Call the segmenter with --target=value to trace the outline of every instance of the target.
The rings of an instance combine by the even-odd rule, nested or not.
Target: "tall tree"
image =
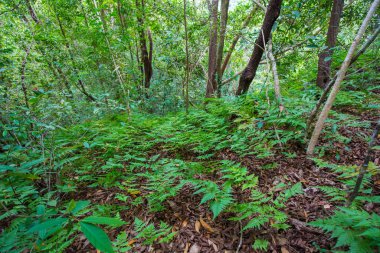
[[[206,93],[206,97],[211,97],[215,96],[215,92],[217,91],[217,83],[216,79],[217,65],[217,60],[216,58],[217,54],[218,32],[218,0],[212,0],[211,7],[211,15],[209,43],[209,48],[208,67],[207,78]]]
[[[220,77],[222,77],[228,64],[234,50],[237,44],[237,43],[242,35],[242,31],[247,27],[253,16],[257,8],[257,6],[255,5],[250,12],[244,21],[239,32],[235,35],[231,44],[223,61],[223,64],[222,64]]]
[[[240,95],[247,92],[251,83],[254,78],[261,59],[264,52],[265,45],[266,45],[270,37],[271,32],[272,28],[280,13],[282,0],[270,0],[267,9],[261,29],[257,39],[256,38],[254,49],[249,61],[246,67],[243,71],[239,80],[239,85],[237,90],[236,95]]]
[[[219,42],[218,40],[217,57],[216,61],[217,69],[217,78],[218,92],[218,96],[220,96],[220,86],[222,78],[223,73],[222,68],[223,53],[224,47],[225,37],[227,24],[228,16],[229,0],[222,0],[221,3],[221,10],[220,27]]]
[[[183,95],[185,99],[185,103],[186,113],[188,113],[189,103],[188,89],[189,83],[189,56],[188,39],[187,20],[187,0],[183,0],[184,12],[184,19],[185,39],[185,44],[186,60],[185,79],[185,83],[183,89]]]
[[[332,107],[334,101],[336,97],[342,82],[345,77],[345,75],[353,57],[356,48],[366,29],[369,24],[371,19],[380,3],[380,0],[375,0],[372,4],[366,16],[361,25],[353,42],[352,43],[344,61],[339,71],[335,82],[333,86],[329,96],[323,108],[316,124],[308,145],[307,152],[308,155],[312,155],[324,125],[324,123],[328,116],[328,114]]]
[[[325,88],[326,84],[330,81],[331,63],[331,58],[333,53],[333,49],[336,45],[337,37],[339,30],[339,25],[344,5],[344,0],[334,0],[330,18],[325,49],[319,54],[318,69],[317,80],[316,82],[319,87]]]
[[[153,42],[150,30],[148,28],[145,32],[145,12],[144,14],[145,5],[144,0],[136,0],[136,6],[138,11],[137,14],[138,27],[139,39],[141,54],[141,60],[143,64],[144,78],[144,85],[145,89],[149,89],[150,85],[150,81],[153,74],[152,61],[153,46]],[[149,42],[149,53],[148,50],[146,40],[146,34],[147,34]]]

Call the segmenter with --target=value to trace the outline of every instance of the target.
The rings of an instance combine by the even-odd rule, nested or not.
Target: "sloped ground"
[[[226,147],[216,148],[225,139],[235,140],[229,132],[234,123],[224,126],[226,121],[217,122],[219,118],[215,117],[210,123],[203,118],[186,120],[180,124],[173,121],[171,126],[165,125],[160,129],[156,121],[144,130],[137,129],[135,141],[128,139],[126,146],[109,142],[108,146],[119,153],[128,146],[145,151],[145,156],[156,159],[176,159],[186,162],[198,162],[206,167],[213,167],[214,162],[225,160],[236,162],[247,168],[248,174],[258,176],[258,189],[265,194],[278,194],[283,190],[275,187],[281,184],[302,184],[303,193],[290,198],[282,209],[288,217],[286,223],[290,226],[286,230],[272,228],[273,219],[259,229],[246,229],[241,234],[241,230],[247,223],[246,219],[240,222],[228,220],[236,215],[227,208],[213,220],[213,214],[207,204],[200,205],[202,196],[194,193],[194,189],[190,184],[186,184],[173,195],[162,201],[163,210],[151,212],[149,198],[154,190],[145,186],[150,183],[144,178],[135,178],[133,190],[137,187],[138,191],[122,190],[118,181],[126,178],[118,179],[132,165],[151,173],[150,165],[137,165],[133,162],[123,161],[123,168],[113,181],[105,186],[100,183],[89,187],[86,181],[81,179],[86,173],[68,170],[64,176],[74,179],[78,185],[76,192],[69,193],[65,198],[88,199],[94,204],[109,205],[119,207],[121,216],[128,224],[116,230],[109,231],[110,238],[114,240],[120,231],[125,231],[128,235],[131,252],[182,252],[186,253],[209,252],[257,252],[251,248],[256,239],[266,239],[269,243],[268,252],[318,252],[320,248],[331,249],[335,243],[328,235],[317,229],[307,226],[307,222],[331,215],[337,206],[342,206],[343,202],[333,201],[316,186],[330,186],[345,190],[344,185],[330,169],[317,166],[315,162],[306,157],[300,141],[283,143],[282,148],[278,145],[273,145],[271,154],[263,158],[256,154],[248,154],[240,152],[247,146],[237,149],[232,146],[233,140]],[[377,116],[375,111],[349,112],[358,117],[351,121],[337,121],[338,128],[335,134],[339,134],[342,139],[346,138],[351,139],[345,144],[325,136],[320,145],[324,149],[322,159],[330,163],[346,165],[361,165],[368,147],[366,136],[370,136]],[[157,225],[162,221],[170,225],[176,234],[171,242],[167,243],[156,242],[151,245],[144,245],[144,239],[137,239],[133,224],[136,216],[143,221]],[[212,181],[220,185],[225,181],[221,172],[215,168],[208,171],[198,171],[192,176],[197,179]],[[83,236],[77,238],[73,244],[68,248],[66,252],[96,252]],[[94,151],[88,150],[92,166],[96,164],[105,164],[104,157],[110,149],[102,148]],[[234,201],[241,203],[247,201],[250,197],[249,191],[235,187],[233,193]],[[373,194],[378,195],[380,191],[378,176],[374,176],[370,186],[373,190]],[[366,210],[380,213],[380,207],[376,205],[365,205]],[[127,201],[121,201],[117,194],[123,194],[129,197]],[[378,167],[380,154],[377,150],[375,163]],[[112,172],[106,171],[98,176],[102,178]],[[99,142],[98,137],[93,137],[89,142]],[[131,204],[141,197],[140,204]],[[90,173],[97,174],[95,165]],[[100,138],[107,139],[106,135],[99,133]],[[278,129],[285,127],[278,123]],[[265,121],[261,119],[251,124]],[[298,132],[296,127],[290,131]],[[250,135],[242,138],[254,138]],[[142,140],[142,132],[146,135]],[[326,131],[332,131],[328,126]],[[263,139],[269,143],[270,139]],[[252,142],[250,148],[256,143]],[[232,121],[230,116],[227,121]],[[266,151],[265,147],[260,152]],[[275,132],[268,126],[271,132]]]

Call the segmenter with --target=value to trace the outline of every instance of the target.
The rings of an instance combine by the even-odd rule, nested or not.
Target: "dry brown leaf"
[[[203,220],[201,216],[200,218],[200,222],[203,228],[204,228],[208,231],[212,233],[214,232],[214,229]]]
[[[186,243],[186,245],[183,253],[188,253],[190,245],[190,243]]]
[[[217,251],[218,253],[218,248],[216,244],[212,241],[208,239],[208,244],[212,246],[216,253]]]
[[[280,238],[282,237],[278,238],[277,239],[277,243],[279,246],[283,246],[287,244],[288,242],[286,238]]]
[[[289,252],[285,247],[281,247],[281,253],[289,253]]]
[[[135,239],[133,239],[128,242],[128,246],[130,246],[136,242],[138,240]]]
[[[181,226],[184,227],[186,227],[188,224],[188,220],[186,219],[182,222]]]
[[[198,232],[199,234],[200,230],[201,224],[199,221],[196,221],[195,224],[195,228],[196,232]]]

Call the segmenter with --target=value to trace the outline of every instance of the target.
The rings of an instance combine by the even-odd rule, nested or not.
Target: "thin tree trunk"
[[[218,0],[212,0],[211,13],[210,31],[209,50],[208,68],[207,77],[206,93],[206,97],[214,97],[217,90],[216,72],[217,70],[216,60],[217,54],[218,32],[217,34],[218,28]]]
[[[31,4],[30,0],[25,0],[29,13],[32,18],[36,24],[40,24],[41,23],[37,16],[35,11]]]
[[[336,81],[337,75],[335,75],[333,79],[327,84],[320,98],[311,112],[308,118],[306,126],[305,137],[305,141],[307,140],[310,134],[310,131],[311,125],[315,118],[320,108],[325,101],[327,97],[327,96],[331,89],[335,81]],[[373,35],[369,37],[361,48],[355,55],[351,60],[350,64],[348,65],[350,66],[360,57],[375,40],[378,35],[379,35],[380,31],[380,26],[378,26],[375,31]]]
[[[185,103],[186,113],[188,113],[189,103],[189,98],[188,94],[189,82],[189,58],[188,39],[187,20],[187,0],[183,0],[184,10],[184,20],[185,38],[185,44],[186,60],[185,79],[185,83],[184,88],[185,92],[184,93],[185,99]]]
[[[149,53],[148,51],[146,43],[146,36],[144,30],[144,0],[138,1],[140,0],[136,0],[136,6],[138,10],[137,18],[138,24],[139,39],[140,43],[141,56],[141,60],[143,64],[144,76],[144,85],[145,89],[149,89],[150,85],[150,81],[153,74],[152,61],[153,43],[150,31],[148,30],[148,37],[150,45]]]
[[[60,67],[56,67],[56,69],[50,61],[47,62],[47,63],[51,70],[54,76],[58,79],[62,79],[64,86],[69,94],[69,97],[71,98],[75,97],[74,96],[68,81],[65,75]]]
[[[29,110],[30,108],[28,100],[27,89],[25,82],[25,73],[27,61],[27,59],[30,53],[30,46],[25,49],[25,56],[22,62],[21,69],[21,84],[24,97],[24,101],[25,105]]]
[[[272,40],[271,38],[268,42],[268,57],[271,63],[272,70],[274,82],[274,88],[275,94],[277,101],[281,108],[283,106],[282,102],[282,98],[280,90],[280,84],[277,70],[277,66],[275,58],[273,54],[273,49]]]
[[[242,31],[247,27],[253,16],[257,8],[256,5],[251,11],[247,17],[244,21],[239,32],[235,35],[231,44],[224,59],[221,69],[221,73],[220,76],[223,77],[223,75],[226,69],[232,54],[235,48],[237,43],[242,35]]]
[[[352,203],[358,194],[364,177],[367,171],[369,163],[373,158],[373,152],[374,154],[373,146],[375,146],[379,134],[380,128],[380,121],[378,121],[374,131],[372,135],[371,140],[369,144],[366,156],[363,164],[360,168],[359,174],[357,178],[356,183],[353,190],[349,195],[346,203],[346,207],[349,207]]]
[[[320,115],[316,124],[307,149],[307,154],[311,156],[314,152],[315,147],[317,143],[325,121],[332,106],[346,73],[349,66],[355,50],[366,29],[380,2],[380,0],[374,0],[355,38],[340,69],[338,73],[337,78],[332,88],[332,90]]]
[[[102,8],[98,14],[100,21],[102,24],[103,31],[108,50],[111,57],[112,62],[114,66],[114,70],[119,83],[121,88],[123,92],[123,95],[126,100],[126,105],[127,103],[127,95],[126,91],[124,87],[124,81],[118,65],[117,64],[117,60],[111,48],[111,44],[109,39],[108,36],[108,29],[106,20],[105,15],[106,17],[105,10]],[[97,9],[98,8],[97,1],[93,0],[95,8]]]
[[[334,0],[330,18],[328,30],[327,35],[326,48],[321,52],[319,56],[318,67],[317,81],[316,82],[319,87],[323,88],[327,85],[330,80],[331,59],[333,52],[333,48],[335,47],[339,30],[339,25],[344,5],[344,0]]]
[[[74,73],[77,77],[78,78],[77,83],[78,81],[78,87],[81,92],[90,100],[92,101],[96,101],[95,97],[88,93],[85,87],[84,83],[81,79],[79,75],[79,72],[76,66],[76,65],[70,45],[66,36],[66,34],[59,16],[57,12],[55,11],[56,12],[56,16],[60,30],[62,36],[65,42],[65,45],[68,51],[71,62],[72,62]]]
[[[217,71],[217,82],[218,88],[217,86],[218,92],[218,97],[222,96],[221,95],[221,91],[220,86],[222,79],[222,66],[223,54],[225,38],[228,16],[229,0],[221,0],[221,10],[220,27],[219,42],[218,40],[217,57],[216,61]]]
[[[269,39],[271,32],[273,26],[280,14],[282,0],[270,0],[265,16],[261,30],[255,43],[254,49],[251,57],[246,67],[241,75],[239,82],[239,85],[237,90],[236,95],[240,95],[247,92],[251,83],[254,78],[262,56],[264,51],[264,47],[267,43]]]

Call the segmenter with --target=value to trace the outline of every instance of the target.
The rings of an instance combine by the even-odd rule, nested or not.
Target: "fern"
[[[339,208],[339,210],[334,213],[334,215],[327,219],[320,219],[309,223],[310,225],[321,228],[327,232],[331,232],[331,237],[338,239],[335,248],[337,248],[344,246],[349,246],[351,252],[375,252],[375,249],[380,246],[380,216],[375,213],[371,214],[367,212],[348,208]]]
[[[260,239],[256,239],[253,244],[252,247],[255,250],[262,250],[267,251],[269,244],[270,243],[266,240]]]

